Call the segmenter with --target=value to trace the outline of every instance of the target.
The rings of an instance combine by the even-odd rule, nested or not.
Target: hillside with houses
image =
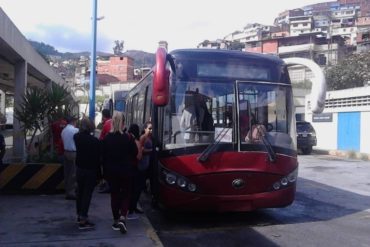
[[[232,30],[223,37],[216,40],[205,40],[200,42],[196,48],[240,50],[247,52],[255,52],[275,55],[281,58],[296,57],[312,59],[326,70],[330,69],[352,54],[367,53],[370,49],[370,0],[339,0],[314,4],[295,9],[285,10],[279,14],[271,25],[264,25],[257,23],[248,23],[239,30]],[[134,85],[154,64],[154,54],[141,51],[129,50],[118,54],[97,52],[97,89],[121,85]],[[58,72],[72,88],[88,88],[90,68],[89,52],[73,53],[60,53],[51,46],[44,43],[32,42],[32,44]],[[310,88],[311,73],[302,67],[292,67],[289,72],[292,82],[300,88]],[[102,95],[110,96],[112,92],[102,89]],[[364,81],[362,85],[368,82]]]

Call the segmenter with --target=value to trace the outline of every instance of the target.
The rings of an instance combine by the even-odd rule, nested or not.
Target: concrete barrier
[[[36,193],[49,194],[60,193],[64,191],[64,179],[63,166],[60,164],[35,163],[25,164],[20,163],[16,164],[10,163],[12,164],[6,164],[0,165],[0,193]]]

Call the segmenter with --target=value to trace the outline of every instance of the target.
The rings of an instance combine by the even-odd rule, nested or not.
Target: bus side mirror
[[[164,106],[168,104],[169,98],[169,78],[170,72],[167,68],[167,59],[166,61],[167,54],[166,49],[162,47],[157,48],[156,57],[156,63],[154,69],[153,87],[152,98],[153,104],[157,106]]]
[[[311,70],[314,75],[314,78],[312,79],[311,100],[311,109],[313,113],[321,113],[324,109],[325,105],[326,93],[326,87],[327,89],[326,83],[325,76],[322,69],[316,63],[311,60],[303,58],[293,57],[291,58],[287,58],[283,59],[286,64],[289,65],[302,65],[307,67]]]

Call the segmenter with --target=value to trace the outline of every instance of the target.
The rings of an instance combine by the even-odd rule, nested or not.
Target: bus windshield
[[[180,82],[173,86],[171,101],[169,108],[166,115],[165,125],[165,129],[169,129],[167,133],[173,133],[164,138],[165,143],[178,146],[189,145],[196,145],[213,142],[218,135],[219,139],[221,131],[223,131],[222,135],[223,141],[230,142],[235,142],[235,136],[233,123],[235,108],[235,95],[233,83],[222,83],[194,82],[189,81],[185,82]]]
[[[172,93],[170,102],[165,111],[163,139],[166,149],[176,148],[208,144],[217,142],[224,143],[237,143],[239,140],[241,144],[258,144],[258,140],[252,138],[248,140],[248,132],[253,129],[253,126],[259,124],[264,126],[265,132],[260,134],[266,135],[268,141],[273,145],[288,148],[294,148],[294,141],[292,137],[292,112],[291,108],[292,94],[289,86],[281,84],[252,82],[233,82],[229,81],[221,82],[204,82],[182,81],[172,85]],[[237,87],[238,92],[234,92]]]
[[[295,144],[293,116],[292,109],[293,100],[291,88],[287,85],[275,83],[238,82],[239,108],[239,126],[241,143],[257,143],[262,142],[262,136],[265,136],[270,144],[274,146],[278,146],[286,148],[294,148]]]

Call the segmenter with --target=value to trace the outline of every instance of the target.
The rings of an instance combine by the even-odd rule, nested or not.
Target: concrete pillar
[[[0,90],[0,112],[5,115],[5,107],[6,109],[5,104],[5,98],[6,96],[4,91],[2,90]]]
[[[6,118],[6,112],[5,99],[6,95],[4,91],[2,90],[0,90],[0,118],[1,116],[0,123],[0,130],[6,129],[5,128],[6,120],[4,123],[4,121]]]
[[[27,85],[27,65],[26,61],[21,61],[15,65],[15,81],[14,104],[15,109],[19,107],[22,101],[22,97],[26,94],[25,93]],[[16,160],[25,161],[26,156],[25,154],[25,150],[24,135],[21,126],[20,122],[14,117],[13,130],[13,156]]]
[[[47,80],[45,83],[45,88],[47,89],[51,89],[52,85],[52,81],[51,80]]]

